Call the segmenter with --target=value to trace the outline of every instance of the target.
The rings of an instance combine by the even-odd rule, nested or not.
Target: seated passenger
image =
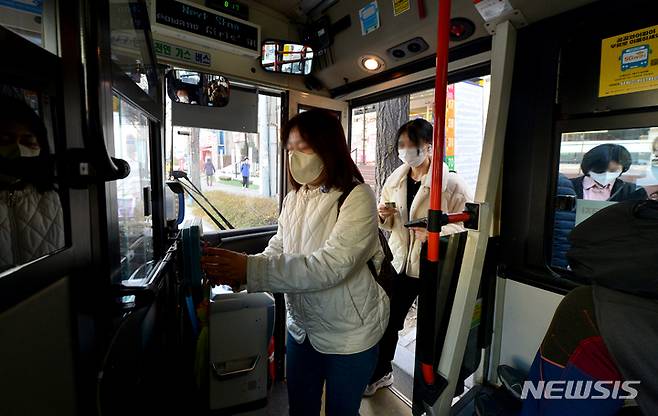
[[[615,144],[607,143],[596,146],[584,154],[581,164],[582,176],[572,179],[575,191],[578,199],[606,201],[644,200],[648,198],[646,191],[642,188],[633,183],[625,182],[618,178],[630,169],[632,162],[631,155],[625,147]]]
[[[367,264],[372,258],[377,268],[384,257],[378,234],[375,196],[351,159],[341,124],[335,116],[327,111],[314,109],[293,117],[285,127],[283,137],[289,151],[288,177],[294,189],[285,198],[279,219],[278,230],[263,253],[251,256],[220,249],[209,249],[201,262],[206,274],[216,282],[246,283],[249,292],[285,292],[288,313],[287,366],[286,370],[290,412],[294,416],[316,416],[320,414],[323,390],[326,381],[326,415],[355,416],[359,413],[361,398],[375,367],[378,353],[378,343],[386,327],[389,311],[387,295],[375,280]],[[355,180],[360,183],[349,194],[338,211],[338,203],[343,191],[352,187]]]
[[[0,271],[28,262],[64,247],[64,226],[61,202],[53,184],[52,172],[47,169],[49,152],[46,128],[39,116],[22,100],[0,96],[0,158],[5,160],[0,162],[4,169],[0,170]],[[30,158],[39,158],[44,160],[30,165],[30,169],[24,168]],[[7,171],[9,165],[21,168],[23,171]]]
[[[658,340],[658,214],[658,201],[627,201],[601,210],[575,228],[572,234],[572,247],[568,254],[569,262],[575,274],[592,282],[592,286],[579,287],[568,294],[559,305],[530,370],[529,380],[535,387],[540,382],[559,382],[560,390],[547,393],[545,389],[536,399],[528,389],[528,396],[523,403],[522,416],[585,415],[605,416],[617,414],[626,399],[634,399],[646,416],[653,415],[658,407],[658,357],[654,348]],[[546,395],[563,394],[562,399],[547,399]]]
[[[380,351],[377,368],[365,393],[366,396],[374,395],[377,389],[393,384],[392,365],[398,341],[398,332],[403,329],[406,317],[420,290],[420,256],[422,244],[427,240],[427,230],[423,228],[406,229],[403,225],[411,220],[426,217],[429,209],[429,201],[432,163],[431,150],[433,127],[428,121],[419,118],[408,122],[399,128],[397,134],[398,154],[403,163],[386,180],[382,190],[378,210],[380,228],[391,232],[389,242],[393,257],[393,266],[398,274],[393,282],[391,302],[391,314],[387,329],[380,343]],[[472,199],[466,184],[457,174],[448,171],[447,165],[443,162],[443,181],[441,209],[447,213],[462,212],[465,208],[465,203]],[[465,230],[461,224],[450,224],[442,227],[442,235],[448,235]]]

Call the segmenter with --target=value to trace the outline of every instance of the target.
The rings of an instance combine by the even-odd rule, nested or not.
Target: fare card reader
[[[239,414],[243,411],[265,407],[267,403],[268,385],[268,371],[269,355],[268,350],[274,327],[274,300],[271,295],[264,293],[242,293],[216,294],[210,302],[209,331],[209,404],[211,410],[226,410],[233,414]]]
[[[273,297],[266,293],[234,293],[220,287],[210,290],[208,308],[208,378],[209,408],[219,414],[241,415],[252,414],[254,410],[262,409],[267,405],[269,364],[272,358],[271,341],[274,329],[275,305]],[[202,272],[200,267],[202,230],[200,218],[185,220],[182,229],[184,264],[184,280],[193,293],[202,288]],[[193,327],[197,328],[197,318],[194,304],[199,302],[196,297],[187,295],[186,299],[188,308],[188,313],[193,322]],[[202,343],[204,337],[199,337]]]

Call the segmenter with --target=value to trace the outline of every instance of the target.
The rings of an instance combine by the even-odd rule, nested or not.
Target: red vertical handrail
[[[430,227],[429,227],[427,259],[432,262],[439,262],[440,231],[440,224],[438,220],[441,208],[441,200],[443,173],[443,166],[445,139],[445,124],[446,102],[450,24],[451,0],[439,0],[438,8],[437,31],[436,64],[434,103],[434,124],[432,182],[430,197]]]

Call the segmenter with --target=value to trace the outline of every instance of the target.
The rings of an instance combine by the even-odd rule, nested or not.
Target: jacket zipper
[[[12,251],[13,265],[17,265],[21,263],[19,258],[18,241],[19,236],[17,232],[17,228],[15,222],[13,211],[15,199],[15,192],[11,191],[8,196],[8,215],[10,230],[10,237],[12,241]]]

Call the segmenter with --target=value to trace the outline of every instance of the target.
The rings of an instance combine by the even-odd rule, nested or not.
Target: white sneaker
[[[368,397],[372,396],[381,388],[387,387],[392,385],[394,380],[392,372],[387,374],[378,380],[373,383],[368,385],[365,390],[363,396]]]

